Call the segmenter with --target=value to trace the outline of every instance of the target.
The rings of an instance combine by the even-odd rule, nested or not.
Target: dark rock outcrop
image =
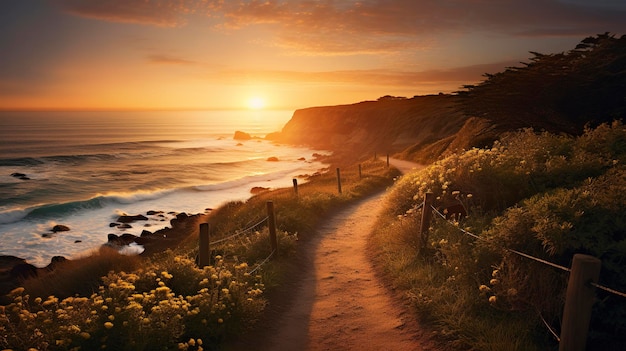
[[[233,139],[236,140],[248,140],[252,139],[251,135],[247,133],[240,131],[235,131]]]
[[[64,256],[53,256],[49,265],[47,266],[46,267],[47,270],[51,271],[57,268],[58,268],[58,266],[68,261]]]
[[[138,237],[132,234],[125,233],[120,236],[119,236],[115,234],[108,234],[107,239],[107,244],[111,245],[122,246],[128,245],[132,243],[137,242],[136,241]]]
[[[60,232],[63,231],[69,231],[70,229],[69,227],[65,225],[57,224],[50,230],[54,233]]]
[[[140,215],[122,215],[118,217],[117,222],[124,223],[130,223],[136,221],[144,220],[148,220],[148,218],[146,216],[142,215],[138,214]]]
[[[21,173],[16,172],[11,174],[12,177],[17,178],[23,180],[30,180],[30,179],[26,174],[22,173]]]

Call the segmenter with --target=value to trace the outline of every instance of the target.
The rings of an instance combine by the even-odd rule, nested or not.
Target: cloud
[[[461,85],[470,82],[478,82],[484,79],[483,74],[488,73],[495,73],[501,71],[506,67],[519,65],[519,62],[505,61],[488,64],[474,65],[444,70],[406,71],[397,71],[384,69],[370,70],[354,70],[311,72],[264,70],[251,71],[247,70],[229,70],[220,72],[218,77],[212,74],[211,79],[219,78],[219,81],[235,84],[252,80],[269,83],[290,84],[316,83],[351,84],[368,85],[392,87],[408,87],[422,85],[431,83],[453,85],[460,89]]]
[[[109,21],[127,22],[161,26],[183,26],[194,15],[207,16],[218,22],[221,27],[232,30],[258,25],[269,26],[274,32],[275,38],[271,44],[307,54],[334,55],[362,53],[381,53],[423,48],[436,34],[451,33],[492,32],[515,36],[572,36],[583,37],[608,31],[615,32],[626,31],[626,8],[620,0],[449,0],[445,1],[429,0],[320,0],[244,0],[234,1],[212,0],[108,0],[52,0],[67,12],[77,15]]]
[[[195,1],[183,0],[179,1],[167,0],[108,0],[104,1],[98,0],[49,0],[53,3],[59,6],[63,11],[78,16],[113,22],[132,23],[165,27],[175,27],[187,24],[187,16],[201,10],[209,11],[213,8],[212,1]]]
[[[175,65],[196,65],[198,62],[194,61],[172,56],[164,55],[153,54],[146,57],[149,62],[154,64]]]

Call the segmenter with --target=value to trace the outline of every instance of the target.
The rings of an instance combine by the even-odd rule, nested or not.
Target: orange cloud
[[[275,45],[310,54],[343,54],[392,52],[422,47],[435,35],[441,33],[461,33],[487,31],[518,36],[574,36],[581,37],[607,31],[615,32],[626,31],[626,6],[607,0],[458,0],[441,1],[429,0],[397,0],[393,1],[373,0],[354,1],[350,0],[321,1],[301,0],[288,1],[268,0],[225,1],[221,0],[108,0],[51,0],[60,5],[65,11],[77,15],[109,21],[127,22],[161,26],[181,26],[187,22],[190,14],[205,15],[219,21],[224,28],[236,29],[254,25],[270,25],[276,36]]]
[[[127,23],[132,23],[152,25],[164,27],[174,27],[186,24],[186,15],[195,13],[199,10],[207,10],[212,8],[209,2],[195,1],[147,0],[109,0],[105,1],[95,0],[50,0],[54,3],[61,7],[65,12],[84,17],[107,21]]]
[[[196,65],[197,62],[176,57],[165,55],[158,55],[148,55],[147,60],[151,63],[157,64],[176,65]]]
[[[330,71],[322,72],[308,72],[265,70],[252,71],[248,70],[238,70],[222,71],[218,80],[235,84],[250,81],[250,79],[271,83],[341,83],[350,84],[355,83],[367,86],[409,87],[413,85],[421,85],[432,82],[453,83],[458,83],[458,87],[465,82],[479,82],[485,73],[494,73],[500,71],[505,67],[515,65],[516,62],[507,61],[489,64],[474,65],[446,70],[434,70],[407,72],[381,69],[375,70]]]

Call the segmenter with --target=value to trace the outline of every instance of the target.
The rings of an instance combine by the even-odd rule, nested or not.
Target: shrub
[[[117,350],[137,350],[178,349],[180,343],[189,345],[189,339],[199,349],[203,339],[205,346],[216,345],[222,338],[236,332],[254,319],[264,306],[263,285],[259,280],[260,276],[249,276],[247,263],[226,264],[219,256],[215,265],[203,269],[197,268],[192,260],[178,256],[172,256],[163,261],[154,262],[136,273],[112,272],[102,279],[103,283],[95,293],[88,297],[69,297],[62,300],[53,296],[32,298],[21,287],[12,292],[14,302],[5,307],[0,317],[0,348],[26,349],[33,347],[40,349],[73,349],[77,347],[90,350],[104,347]]]
[[[557,327],[561,315],[568,273],[520,256],[506,249],[514,249],[568,268],[575,253],[594,255],[602,260],[601,282],[617,290],[626,291],[626,276],[623,266],[626,255],[626,220],[623,216],[625,186],[626,129],[620,121],[587,130],[578,138],[524,130],[504,136],[490,148],[468,150],[445,158],[420,171],[402,177],[391,192],[385,213],[372,240],[381,254],[376,259],[394,279],[394,283],[404,289],[424,321],[444,331],[439,337],[448,342],[453,339],[461,349],[545,349],[554,345],[538,314]],[[621,298],[598,290],[599,301],[594,307],[589,349],[615,348],[624,344],[626,309]],[[420,256],[415,246],[421,210],[419,206],[426,192],[433,192],[436,198],[435,206],[441,210],[452,204],[462,204],[469,214],[466,218],[452,222],[436,217],[431,224],[428,247]],[[504,329],[500,324],[503,319],[514,321],[516,331]],[[460,229],[477,235],[479,239],[465,234]],[[412,235],[401,229],[410,228]]]

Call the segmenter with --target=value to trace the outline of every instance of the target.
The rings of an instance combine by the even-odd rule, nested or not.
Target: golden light
[[[261,109],[265,107],[265,100],[261,97],[256,96],[251,98],[248,101],[248,108],[253,109]]]

